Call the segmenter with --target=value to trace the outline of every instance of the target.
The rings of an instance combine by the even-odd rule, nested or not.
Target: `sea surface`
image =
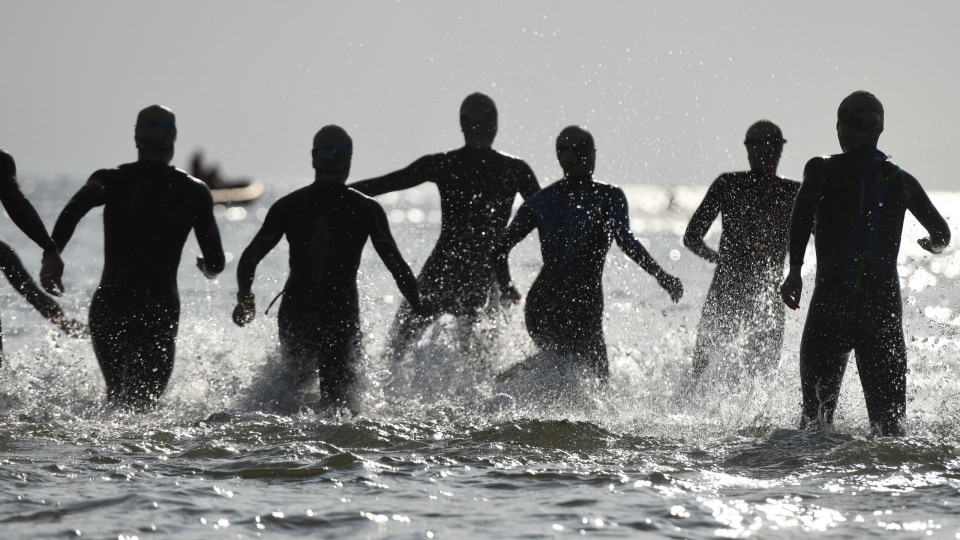
[[[182,315],[175,372],[159,409],[135,415],[107,407],[104,386],[89,341],[64,337],[3,282],[0,291],[6,359],[0,373],[0,538],[542,538],[546,537],[779,538],[885,538],[960,538],[960,361],[958,357],[960,250],[930,257],[915,245],[923,230],[909,216],[900,261],[909,359],[907,437],[872,438],[854,364],[847,371],[835,429],[825,434],[796,431],[800,405],[797,354],[815,259],[807,257],[804,308],[789,314],[780,365],[756,376],[735,359],[712,368],[703,389],[687,384],[696,325],[713,268],[681,246],[682,231],[705,188],[627,187],[633,229],[657,260],[682,279],[687,293],[677,305],[614,246],[607,261],[605,326],[612,371],[609,384],[601,389],[574,366],[554,363],[503,381],[496,375],[535,352],[523,327],[522,306],[500,311],[474,325],[444,317],[419,341],[410,359],[395,365],[380,358],[385,338],[401,295],[371,247],[365,251],[360,280],[365,351],[358,415],[316,409],[316,389],[293,387],[277,354],[276,309],[262,313],[286,278],[287,250],[284,241],[260,265],[255,286],[259,309],[256,321],[242,330],[232,324],[236,262],[274,200],[311,179],[267,179],[269,193],[251,207],[216,208],[229,263],[219,280],[206,281],[192,263],[199,250],[191,237],[185,249],[180,274]],[[439,205],[435,188],[428,186],[381,197],[399,247],[417,272],[439,233]],[[64,309],[83,320],[102,268],[102,211],[88,213],[66,250]],[[82,178],[23,181],[49,228]],[[522,292],[529,287],[541,263],[534,233],[511,254],[511,267]],[[15,247],[36,276],[41,252],[5,218],[0,217],[0,234]],[[932,198],[946,217],[960,215],[960,196],[933,192]],[[716,245],[716,226],[707,241]]]

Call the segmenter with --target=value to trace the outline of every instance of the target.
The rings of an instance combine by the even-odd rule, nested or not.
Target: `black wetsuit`
[[[778,292],[783,275],[790,216],[800,183],[758,170],[723,174],[714,181],[689,223],[683,241],[691,251],[717,265],[703,308],[698,328],[693,362],[695,374],[699,375],[709,365],[710,353],[726,346],[741,332],[746,334],[747,341],[745,361],[753,368],[768,368],[777,365],[783,338],[784,306]],[[718,214],[722,216],[722,230],[718,252],[706,246],[703,239]]]
[[[0,149],[0,201],[14,223],[32,240],[45,250],[56,250],[56,246],[48,234],[36,211],[22,192],[17,181],[15,161],[9,153]],[[23,296],[46,318],[51,319],[62,312],[59,305],[42,291],[32,278],[11,246],[4,240],[0,238],[0,268],[16,291]],[[0,360],[2,360],[2,341],[0,341]]]
[[[908,209],[939,244],[945,245],[950,236],[949,228],[915,178],[889,161],[883,153],[872,147],[861,147],[839,155],[811,159],[805,167],[803,183],[795,204],[790,233],[790,257],[792,268],[801,266],[808,239],[815,222],[815,243],[817,259],[816,285],[811,299],[800,348],[800,370],[803,399],[803,425],[831,425],[849,352],[854,349],[871,425],[881,434],[899,434],[906,403],[906,350],[902,327],[902,307],[897,262],[905,213]]]
[[[289,272],[279,310],[279,333],[283,352],[288,361],[310,361],[319,373],[322,397],[325,402],[349,404],[348,390],[355,378],[354,363],[360,339],[359,302],[357,286],[357,275],[364,245],[369,238],[408,301],[418,306],[419,300],[415,277],[403,259],[391,235],[385,213],[376,201],[340,183],[319,181],[279,199],[270,209],[260,230],[243,253],[236,271],[241,294],[250,293],[257,265],[285,234],[289,241]]]
[[[430,300],[421,316],[413,316],[409,305],[402,305],[395,320],[390,351],[400,359],[409,345],[439,314],[448,313],[458,316],[475,314],[488,305],[492,294],[496,294],[490,256],[493,245],[506,227],[517,193],[526,198],[539,190],[534,173],[524,161],[492,149],[466,146],[453,151],[422,157],[404,169],[381,177],[352,184],[355,189],[369,195],[377,195],[411,187],[430,181],[436,184],[440,194],[442,221],[440,237],[417,278],[421,293]]]
[[[543,266],[527,296],[525,316],[528,333],[540,350],[563,355],[578,355],[603,381],[608,375],[607,355],[602,326],[603,302],[602,279],[605,257],[614,239],[623,251],[646,271],[652,274],[660,268],[630,230],[626,196],[619,187],[594,181],[588,177],[574,178],[566,177],[532,196],[522,205],[513,221],[496,244],[493,254],[499,286],[506,288],[512,286],[507,257],[509,251],[535,228],[539,233]]]
[[[81,218],[92,208],[104,205],[104,265],[100,283],[92,299],[89,316],[93,347],[106,381],[108,401],[140,407],[155,402],[164,391],[173,369],[180,311],[177,273],[183,247],[189,234],[193,229],[210,273],[222,272],[224,259],[219,233],[213,214],[210,191],[203,183],[180,170],[161,162],[140,161],[95,172],[64,208],[55,225],[52,237],[61,249],[65,248]]]

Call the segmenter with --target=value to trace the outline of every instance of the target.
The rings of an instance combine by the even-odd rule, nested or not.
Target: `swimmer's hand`
[[[237,296],[237,305],[236,305],[232,315],[232,319],[235,324],[242,327],[249,323],[254,319],[256,311],[255,304],[255,298],[252,293],[245,295],[238,293]]]
[[[511,284],[501,292],[501,304],[506,305],[514,304],[519,303],[522,297],[521,293],[517,290],[515,286]]]
[[[918,240],[917,242],[920,247],[929,252],[933,254],[939,254],[945,249],[946,245],[939,246],[935,246],[929,236]]]
[[[658,284],[669,293],[671,300],[675,303],[681,299],[683,295],[683,287],[680,279],[665,272],[661,272],[656,277]]]
[[[782,285],[780,291],[783,302],[789,307],[794,310],[799,309],[802,290],[802,278],[800,274],[799,267],[792,267]]]
[[[202,256],[198,256],[196,260],[196,265],[207,279],[214,279],[218,276],[219,272],[214,272],[210,270],[206,262]]]
[[[42,287],[50,294],[56,296],[61,296],[65,289],[62,282],[62,277],[64,270],[64,264],[59,253],[51,249],[43,251],[40,279]]]

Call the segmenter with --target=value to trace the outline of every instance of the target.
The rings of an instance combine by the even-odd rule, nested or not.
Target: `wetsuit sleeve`
[[[718,178],[711,186],[703,200],[694,213],[689,222],[683,238],[683,244],[695,254],[712,263],[717,263],[719,259],[719,253],[708,246],[703,240],[712,224],[720,212],[720,208],[722,185],[722,179]]]
[[[432,156],[424,156],[405,168],[379,177],[354,183],[347,186],[369,196],[373,196],[414,187],[432,179],[433,161]]]
[[[501,289],[506,290],[513,286],[509,268],[508,256],[510,251],[532,231],[536,226],[533,212],[528,203],[524,203],[519,209],[513,220],[505,231],[498,239],[492,250],[493,267]]]
[[[282,200],[272,206],[268,212],[263,225],[254,238],[241,255],[237,268],[237,281],[240,295],[250,295],[254,280],[256,269],[259,263],[279,242],[284,234],[282,219],[283,213]]]
[[[950,229],[946,221],[932,203],[929,198],[916,179],[911,175],[905,173],[904,188],[906,200],[906,207],[926,230],[930,236],[930,243],[936,252],[940,252],[949,244],[951,237]]]
[[[207,273],[217,274],[223,271],[225,264],[225,259],[219,230],[213,212],[213,202],[211,192],[207,186],[197,183],[197,209],[195,213],[193,226],[195,235],[204,258]]]
[[[56,250],[56,246],[47,231],[35,209],[23,194],[17,181],[15,162],[11,156],[5,152],[0,151],[0,201],[14,223],[32,240],[44,250]]]
[[[821,200],[825,183],[824,164],[823,158],[813,158],[806,164],[801,185],[794,203],[791,219],[790,230],[790,244],[789,248],[791,268],[802,266],[807,244],[813,229],[817,208]]]
[[[16,291],[20,294],[40,313],[46,318],[52,320],[63,313],[60,306],[51,298],[42,291],[31,277],[15,252],[6,242],[0,240],[0,268]]]
[[[59,251],[63,250],[73,234],[78,223],[91,209],[106,203],[105,184],[95,173],[79,191],[74,195],[61,212],[56,222],[51,236]]]
[[[524,200],[528,199],[532,195],[539,191],[540,187],[533,171],[526,163],[521,162],[520,168],[519,191]]]
[[[662,275],[664,271],[635,236],[630,229],[627,200],[623,191],[616,187],[611,194],[610,221],[614,238],[620,248],[646,272],[656,277]]]
[[[409,266],[403,258],[391,234],[388,221],[385,212],[379,204],[374,203],[373,218],[370,235],[374,247],[383,262],[393,276],[401,293],[411,306],[420,306],[420,296],[415,276]]]

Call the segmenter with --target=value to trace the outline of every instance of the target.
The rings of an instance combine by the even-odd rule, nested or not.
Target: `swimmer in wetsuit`
[[[906,349],[902,326],[902,307],[897,261],[905,212],[909,210],[930,235],[917,242],[930,253],[940,253],[951,241],[947,223],[934,206],[916,179],[893,163],[875,146],[883,129],[884,108],[874,95],[860,90],[845,98],[838,109],[837,133],[843,154],[811,159],[805,166],[803,182],[793,210],[790,233],[790,271],[781,288],[782,300],[793,309],[798,309],[802,288],[801,267],[811,231],[815,226],[816,280],[800,346],[800,372],[803,401],[801,428],[831,427],[849,352],[854,350],[871,426],[875,433],[885,436],[902,435],[906,404]]]
[[[745,141],[751,170],[723,174],[715,180],[689,222],[683,241],[685,246],[699,256],[717,265],[702,311],[693,358],[693,372],[698,378],[709,365],[710,353],[729,344],[741,331],[747,335],[746,362],[753,369],[767,369],[777,365],[783,339],[784,311],[778,292],[783,274],[790,214],[800,183],[775,175],[785,141],[779,127],[763,119],[748,128]],[[704,244],[703,239],[718,214],[723,222],[718,252]]]
[[[0,202],[16,225],[32,240],[44,250],[43,255],[46,267],[53,269],[64,267],[57,247],[48,234],[35,209],[22,193],[16,178],[16,166],[13,157],[7,152],[0,150]],[[45,294],[31,277],[12,247],[4,240],[0,238],[0,268],[16,291],[23,296],[43,316],[71,335],[80,336],[85,331],[81,323],[68,320],[59,305],[51,298]],[[0,361],[2,361],[2,342],[0,342]]]
[[[430,181],[437,185],[441,202],[441,229],[438,241],[418,276],[419,290],[424,297],[425,311],[418,316],[407,303],[400,307],[393,325],[387,354],[397,360],[402,359],[407,349],[436,318],[445,313],[457,316],[474,316],[490,305],[499,305],[503,295],[496,288],[490,257],[493,244],[506,227],[517,193],[526,199],[539,189],[534,173],[523,160],[499,152],[491,147],[497,132],[497,111],[492,99],[482,93],[473,93],[463,101],[459,117],[466,144],[460,149],[422,157],[404,169],[376,178],[352,184],[353,189],[372,196],[408,188]]]
[[[55,225],[52,237],[61,250],[65,248],[81,218],[94,207],[104,206],[104,265],[100,283],[92,299],[89,317],[93,348],[106,381],[108,402],[141,410],[155,404],[165,389],[173,369],[180,310],[177,274],[183,247],[190,232],[194,231],[203,256],[197,258],[197,265],[206,277],[213,279],[225,266],[218,228],[214,219],[210,191],[203,183],[169,164],[173,157],[176,135],[175,116],[170,109],[155,104],[139,112],[135,129],[138,160],[115,168],[96,171],[64,208]]]
[[[286,361],[313,374],[319,372],[321,397],[325,405],[341,405],[352,408],[349,389],[356,377],[354,370],[360,339],[359,302],[357,286],[357,275],[364,245],[369,237],[376,251],[392,274],[401,292],[414,311],[420,309],[420,300],[415,277],[401,255],[391,235],[385,213],[376,201],[346,186],[352,158],[352,140],[340,126],[328,125],[316,134],[312,153],[315,182],[280,199],[270,209],[259,232],[244,251],[237,266],[238,296],[232,320],[241,327],[253,319],[255,312],[254,296],[251,291],[257,265],[285,235],[290,247],[289,258],[290,272],[285,285],[279,311],[279,331],[282,353]]]
[[[525,312],[527,331],[540,350],[556,354],[579,356],[603,382],[609,372],[602,324],[603,303],[602,274],[606,255],[614,239],[623,251],[643,269],[654,277],[676,303],[684,292],[680,280],[666,273],[630,231],[626,196],[619,187],[594,181],[592,176],[596,157],[593,136],[582,127],[570,126],[562,131],[557,140],[557,156],[565,174],[562,179],[534,195],[522,205],[513,221],[497,242],[492,253],[499,285],[516,301],[520,298],[509,274],[508,255],[511,249],[536,228],[539,232],[543,266],[528,295]]]

